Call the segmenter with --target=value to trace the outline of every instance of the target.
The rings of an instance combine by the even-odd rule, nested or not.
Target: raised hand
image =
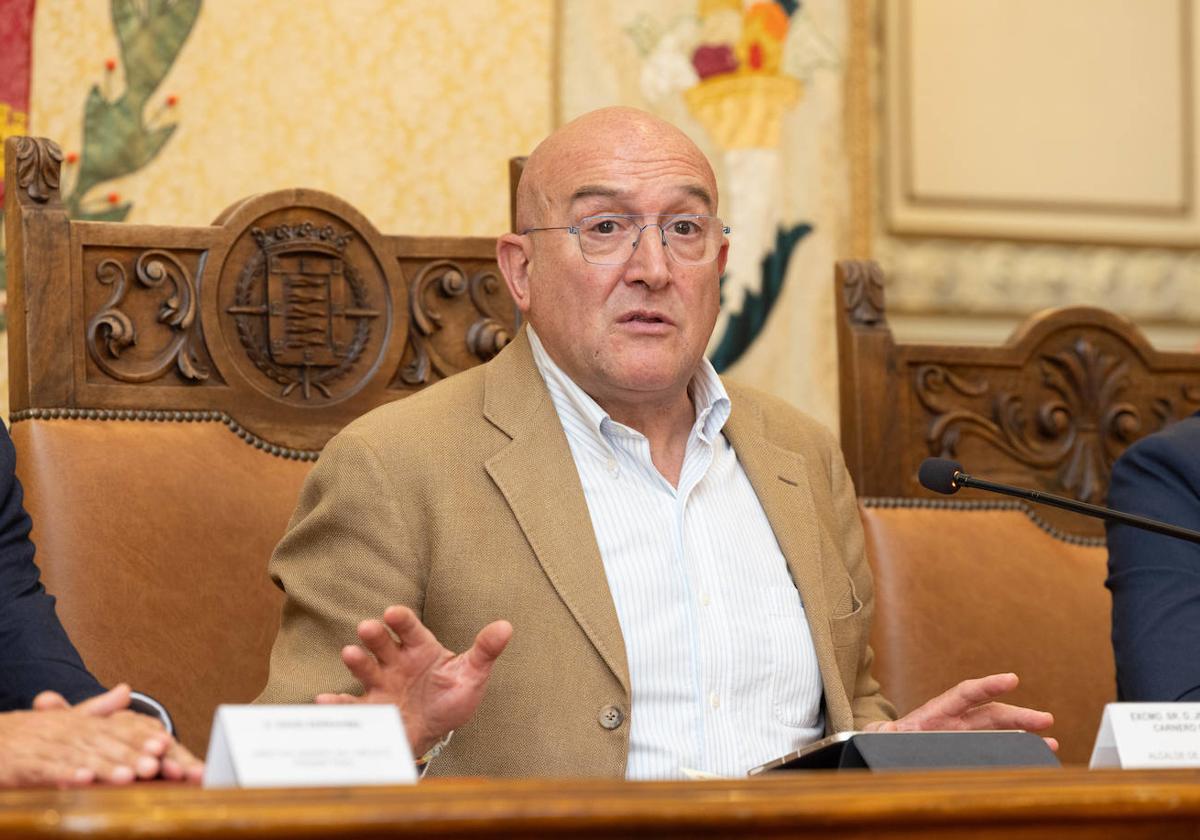
[[[998,702],[994,699],[1014,690],[1020,681],[1014,673],[1004,673],[964,681],[897,720],[870,724],[864,728],[868,731],[1022,730],[1038,732],[1053,726],[1054,719],[1050,713]],[[1055,738],[1045,738],[1048,745],[1056,750],[1059,744]]]
[[[345,694],[320,694],[315,699],[317,703],[386,703],[395,705],[400,709],[414,757],[422,755],[447,733],[469,721],[483,698],[493,665],[512,637],[512,626],[506,621],[494,621],[479,632],[471,648],[459,655],[446,649],[408,607],[393,606],[384,611],[383,620],[364,620],[356,630],[366,650],[353,644],[342,649],[342,660],[351,673],[362,685],[365,692],[360,696]]]

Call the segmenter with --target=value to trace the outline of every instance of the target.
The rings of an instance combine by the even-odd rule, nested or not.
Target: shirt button
[[[615,458],[609,457],[606,462],[606,467],[609,473],[615,476],[618,471],[618,464]]]
[[[702,593],[700,597],[700,601],[702,606],[709,606],[711,602],[710,596],[706,593]]]
[[[720,699],[718,693],[712,692],[709,699],[710,700],[710,704],[713,709],[719,709],[720,705]]]
[[[601,726],[607,730],[615,730],[621,726],[625,718],[623,711],[618,707],[614,705],[607,705],[600,710],[598,719]]]

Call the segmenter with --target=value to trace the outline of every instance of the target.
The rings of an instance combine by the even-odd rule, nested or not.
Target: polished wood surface
[[[159,784],[106,790],[8,792],[0,794],[0,837],[303,837],[321,838],[402,837],[789,837],[904,838],[935,837],[1112,838],[1127,837],[1192,838],[1200,836],[1200,771],[1096,771],[1068,769],[871,774],[864,772],[786,774],[767,778],[702,782],[627,783],[607,780],[443,780],[407,787],[296,790],[210,791]]]

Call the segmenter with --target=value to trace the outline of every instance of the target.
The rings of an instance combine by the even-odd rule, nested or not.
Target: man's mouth
[[[638,310],[627,313],[620,318],[618,322],[627,323],[665,324],[669,325],[673,323],[670,319],[658,312]]]

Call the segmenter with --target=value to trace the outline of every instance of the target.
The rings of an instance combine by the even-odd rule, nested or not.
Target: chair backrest
[[[917,481],[917,468],[926,456],[950,457],[962,462],[967,473],[1096,503],[1104,503],[1113,461],[1131,442],[1200,409],[1200,353],[1157,352],[1131,322],[1104,310],[1079,306],[1033,314],[1002,346],[960,346],[896,343],[886,320],[883,274],[874,262],[845,261],[836,266],[836,287],[841,439],[848,466],[861,496],[931,498]],[[1038,513],[1065,533],[1102,536],[1103,524],[1053,508]],[[979,491],[963,491],[963,498],[987,498]]]
[[[175,227],[71,221],[58,190],[62,153],[45,138],[16,137],[5,143],[10,391],[12,430],[45,584],[58,598],[59,615],[89,666],[103,682],[128,681],[164,701],[176,716],[184,743],[203,752],[216,703],[250,701],[265,682],[269,649],[278,625],[281,595],[266,578],[265,563],[286,525],[303,479],[325,442],[353,417],[496,355],[518,328],[518,315],[496,270],[492,239],[384,236],[354,208],[330,194],[300,189],[255,196],[232,205],[209,227]]]
[[[1101,523],[1052,508],[1036,508],[970,490],[948,499],[920,488],[916,471],[926,456],[951,457],[975,475],[1101,504],[1106,497],[1112,463],[1130,443],[1200,408],[1200,354],[1159,352],[1125,319],[1097,308],[1062,308],[1033,315],[1000,347],[897,343],[887,323],[882,272],[873,262],[839,262],[835,275],[842,449],[859,493],[869,555],[876,578],[875,671],[886,693],[904,713],[962,679],[1010,669],[1023,678],[1015,701],[1054,712],[1064,761],[1087,762],[1105,702],[1115,700],[1115,673],[1110,638],[1111,599],[1104,585],[1106,560]]]
[[[863,499],[861,505],[868,553],[876,585],[876,611],[871,640],[876,653],[875,676],[900,713],[906,713],[965,678],[1006,671],[1016,672],[1022,681],[1011,702],[1053,712],[1062,761],[1087,763],[1105,703],[1115,701],[1115,668],[1109,636],[1111,600],[1105,587],[1106,553],[1101,540],[1074,538],[1056,531],[1018,502],[898,499]]]

